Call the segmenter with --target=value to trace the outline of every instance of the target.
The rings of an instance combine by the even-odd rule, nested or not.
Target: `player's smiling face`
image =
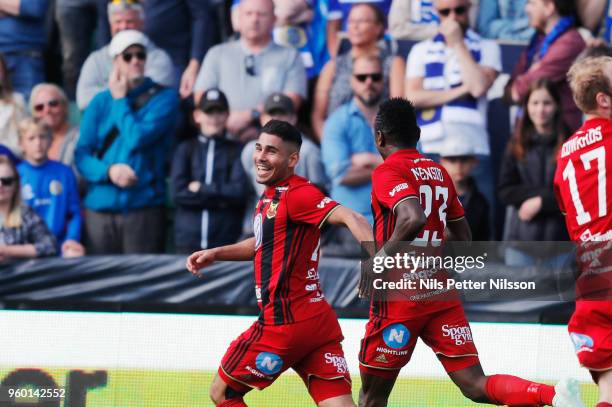
[[[256,181],[261,184],[268,185],[273,185],[287,178],[292,175],[298,160],[298,153],[290,144],[285,142],[279,137],[275,135],[265,133],[261,133],[255,145],[255,149],[253,157],[256,170]]]

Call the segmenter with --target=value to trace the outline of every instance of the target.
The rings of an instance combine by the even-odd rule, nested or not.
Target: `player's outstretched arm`
[[[251,237],[240,242],[233,244],[210,249],[207,249],[195,252],[189,256],[186,263],[186,267],[189,272],[200,277],[201,275],[199,271],[217,261],[245,261],[254,259],[255,247],[255,238]]]
[[[373,236],[371,227],[363,215],[343,206],[339,206],[333,210],[327,221],[331,224],[338,225],[343,225],[348,228],[357,241],[362,242],[368,242],[373,241]]]
[[[410,242],[416,238],[426,224],[427,219],[418,199],[406,199],[398,203],[394,210],[396,217],[396,224],[393,232],[388,241],[391,242],[405,241]]]
[[[456,220],[449,220],[446,227],[445,232],[445,239],[448,241],[472,241],[471,229],[465,217],[461,218]]]

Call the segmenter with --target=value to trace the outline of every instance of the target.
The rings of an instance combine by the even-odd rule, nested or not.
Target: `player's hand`
[[[440,23],[439,30],[444,37],[446,44],[451,48],[459,44],[463,43],[464,37],[463,31],[460,25],[457,21],[451,19],[447,19]]]
[[[125,97],[127,93],[128,87],[128,81],[126,76],[120,74],[120,71],[116,61],[112,69],[109,79],[109,89],[114,100],[115,99],[120,99]]]
[[[85,249],[83,245],[77,241],[73,240],[66,240],[62,245],[61,249],[62,253],[62,257],[67,258],[71,258],[80,257],[85,255]]]
[[[132,168],[128,165],[119,163],[120,164],[114,164],[109,168],[108,173],[111,182],[121,188],[125,188],[129,187],[133,185],[138,181],[138,177]]]
[[[369,299],[372,294],[373,283],[375,276],[373,270],[373,257],[360,261],[360,279],[358,285],[358,294],[359,298],[365,299]]]
[[[539,212],[542,206],[542,199],[539,195],[525,200],[519,209],[518,215],[520,220],[527,222],[531,221]]]
[[[212,264],[216,260],[215,249],[207,249],[205,250],[197,251],[190,255],[187,260],[186,265],[187,270],[194,275],[200,278],[202,277],[200,270]]]

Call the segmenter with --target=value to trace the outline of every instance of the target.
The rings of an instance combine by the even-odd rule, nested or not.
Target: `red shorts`
[[[477,351],[473,341],[471,330],[461,305],[457,305],[420,317],[405,319],[390,319],[375,317],[371,317],[366,326],[365,336],[361,343],[359,358],[361,372],[390,378],[397,376],[399,370],[409,362],[419,336],[436,353],[447,372],[453,372],[479,363]]]
[[[292,368],[299,374],[307,386],[310,394],[317,403],[328,398],[347,394],[351,394],[351,380],[341,344],[343,336],[335,314],[331,311],[308,320],[286,325],[266,325],[256,322],[246,331],[233,341],[223,358],[218,372],[223,381],[230,387],[238,392],[245,393],[253,388],[262,389],[272,384],[285,370]]]
[[[593,372],[600,372],[612,369],[612,301],[576,301],[576,310],[572,316],[568,325],[568,330],[576,351],[580,364]]]

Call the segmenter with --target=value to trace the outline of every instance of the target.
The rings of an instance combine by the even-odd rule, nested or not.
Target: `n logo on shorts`
[[[388,326],[383,332],[383,338],[386,345],[393,349],[398,349],[403,348],[407,344],[409,340],[411,335],[408,329],[403,325],[398,323]]]
[[[257,355],[256,361],[256,365],[259,370],[268,375],[273,375],[277,373],[282,369],[283,363],[282,359],[277,355],[273,353],[266,352],[262,352]]]

